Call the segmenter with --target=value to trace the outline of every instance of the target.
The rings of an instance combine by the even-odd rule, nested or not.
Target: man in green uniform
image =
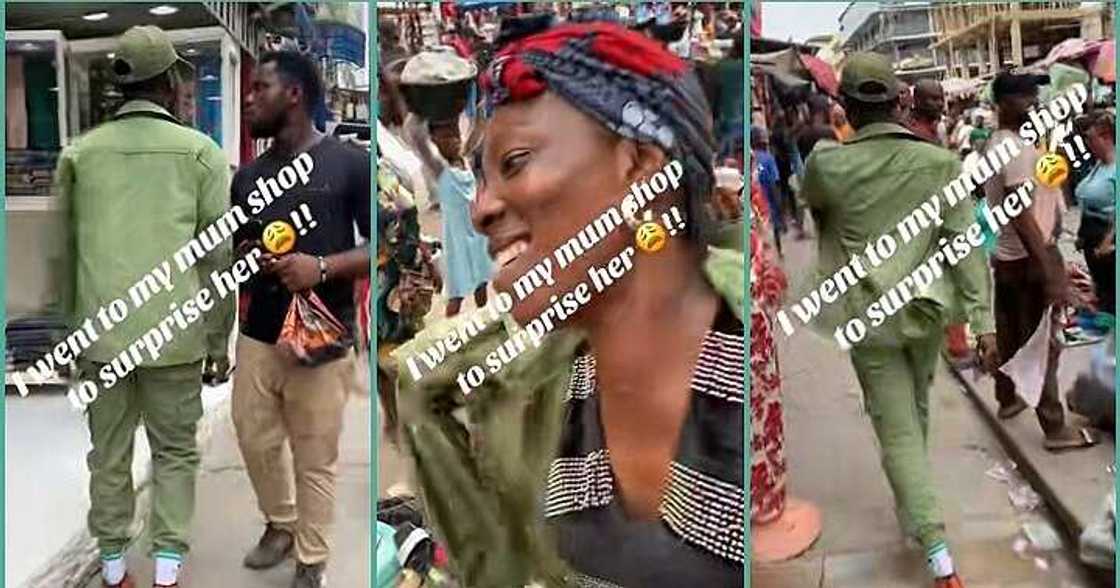
[[[942,225],[934,224],[905,239],[895,227],[960,173],[960,164],[951,152],[924,142],[897,122],[898,83],[888,60],[872,53],[856,53],[848,58],[841,75],[842,101],[856,134],[843,144],[818,144],[807,161],[804,194],[819,230],[819,277],[831,278],[840,268],[854,264],[863,277],[826,308],[814,324],[833,336],[858,317],[870,328],[863,339],[855,328],[850,355],[881,447],[883,466],[896,498],[899,517],[907,533],[922,543],[938,588],[960,587],[944,539],[944,529],[928,456],[928,391],[935,374],[944,326],[961,310],[980,339],[979,348],[989,370],[994,362],[995,342],[984,253],[974,250],[955,265],[942,264],[942,275],[927,288],[917,290],[905,307],[887,294],[939,251],[944,242],[964,233],[973,221],[972,200],[966,198],[952,206],[940,197]],[[890,234],[898,247],[892,255],[864,253],[885,234]],[[877,304],[880,311],[892,315],[879,323],[869,308]]]
[[[122,37],[111,66],[126,101],[113,118],[79,138],[62,153],[56,176],[69,213],[73,293],[68,299],[70,315],[76,324],[126,303],[127,318],[102,332],[78,361],[82,379],[99,382],[99,394],[88,410],[92,450],[88,456],[91,506],[87,523],[100,548],[105,586],[135,586],[126,572],[123,554],[130,542],[129,531],[134,515],[134,485],[131,473],[134,432],[142,418],[153,457],[152,505],[149,526],[156,571],[155,586],[177,586],[179,566],[188,549],[188,531],[193,514],[199,456],[196,445],[196,423],[202,414],[201,383],[204,367],[223,373],[228,370],[227,343],[233,320],[233,300],[214,297],[214,307],[200,320],[173,326],[173,334],[158,353],[131,354],[128,347],[202,289],[211,271],[224,269],[230,263],[231,241],[222,239],[212,251],[187,268],[179,261],[193,257],[175,254],[228,211],[229,163],[220,148],[208,137],[179,123],[169,111],[175,103],[182,63],[165,33],[155,26],[129,28]]]

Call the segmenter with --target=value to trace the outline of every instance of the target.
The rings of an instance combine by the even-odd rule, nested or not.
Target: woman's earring
[[[666,231],[659,223],[653,221],[653,212],[647,209],[643,217],[643,222],[637,227],[635,235],[635,241],[638,248],[647,253],[655,253],[661,250],[667,242],[668,238]]]

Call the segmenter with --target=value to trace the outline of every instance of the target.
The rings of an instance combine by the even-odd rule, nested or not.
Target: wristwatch
[[[327,266],[325,260],[323,256],[317,256],[318,263],[319,267],[320,277],[320,283],[326,282],[327,277]]]

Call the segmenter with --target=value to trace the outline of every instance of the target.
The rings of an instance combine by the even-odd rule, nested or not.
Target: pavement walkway
[[[264,524],[238,448],[227,397],[214,411],[211,437],[203,454],[197,489],[197,507],[192,532],[192,550],[187,559],[181,578],[183,587],[287,588],[291,581],[295,565],[293,559],[268,571],[253,571],[242,567],[241,560],[258,539]],[[373,514],[370,498],[370,399],[364,370],[358,369],[363,375],[346,408],[338,469],[333,554],[327,570],[330,585],[344,587],[364,587],[370,584],[369,564],[371,549],[369,526]],[[147,539],[143,534],[133,545],[128,554],[129,568],[140,586],[148,586],[153,574]],[[100,576],[93,576],[85,586],[92,588],[100,588]]]
[[[4,585],[37,588],[72,588],[81,584],[96,562],[96,549],[86,529],[86,515],[89,509],[88,488],[89,473],[84,459],[91,448],[84,416],[72,408],[62,387],[39,387],[26,397],[9,394],[5,406],[7,423],[5,433],[6,552]],[[200,446],[207,447],[217,408],[225,402],[230,392],[230,384],[203,388],[202,397],[205,415],[199,425]],[[142,426],[136,431],[133,466],[134,483],[142,499],[149,480],[150,453]]]
[[[1032,411],[1026,411],[1010,421],[1000,421],[995,415],[997,409],[993,381],[989,378],[976,378],[974,372],[953,370],[955,375],[1010,455],[1019,465],[1019,470],[1040,493],[1055,512],[1067,537],[1077,538],[1098,512],[1105,497],[1115,480],[1115,431],[1108,432],[1096,431],[1100,443],[1090,449],[1054,454],[1041,447],[1041,433]],[[1063,349],[1058,376],[1063,401],[1078,375],[1089,368],[1091,357],[1104,343]],[[1075,235],[1071,227],[1077,227],[1080,211],[1071,207],[1063,218],[1063,225],[1066,229],[1059,240],[1059,247],[1066,260],[1084,264],[1084,257],[1074,247]],[[1067,412],[1067,423],[1079,427],[1090,426],[1086,418]]]
[[[954,373],[1012,458],[1018,463],[1020,472],[1035,486],[1054,510],[1065,532],[1072,537],[1078,537],[1098,513],[1102,502],[1114,481],[1115,435],[1094,430],[1100,443],[1088,449],[1051,454],[1042,447],[1042,435],[1032,411],[1026,411],[1015,418],[1005,421],[996,418],[997,404],[991,379],[974,380],[971,371],[958,372]],[[1070,389],[1078,373],[1089,366],[1089,357],[1095,348],[1104,344],[1064,349],[1059,374],[1060,389],[1064,392]],[[1067,422],[1074,427],[1091,427],[1087,419],[1067,411]]]
[[[782,369],[790,495],[814,502],[823,512],[823,535],[806,554],[782,564],[752,566],[752,586],[757,588],[870,586],[888,588],[930,585],[922,552],[907,548],[895,519],[892,496],[879,462],[879,454],[870,421],[862,412],[860,390],[848,358],[833,342],[800,330],[791,337],[777,335]],[[938,371],[931,394],[931,456],[955,562],[968,588],[1066,588],[1095,586],[1071,550],[1071,544],[1060,537],[1058,522],[1044,504],[1031,508],[1018,508],[1012,504],[1011,491],[1030,500],[1030,486],[1020,477],[987,421],[945,367]],[[785,268],[793,281],[808,273],[816,242],[790,240],[785,245]],[[1043,534],[1057,544],[1034,544],[1027,536],[1027,530],[1037,539]]]

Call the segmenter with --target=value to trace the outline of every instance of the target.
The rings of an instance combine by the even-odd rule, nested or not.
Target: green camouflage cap
[[[193,69],[188,62],[178,55],[166,33],[157,26],[133,26],[120,37],[116,54],[111,63],[111,67],[116,82],[120,84],[129,84],[144,81],[158,76],[177,64]]]
[[[898,95],[899,85],[891,64],[884,55],[872,52],[855,52],[848,57],[841,73],[840,89],[843,94],[860,102],[880,103],[892,100]]]

